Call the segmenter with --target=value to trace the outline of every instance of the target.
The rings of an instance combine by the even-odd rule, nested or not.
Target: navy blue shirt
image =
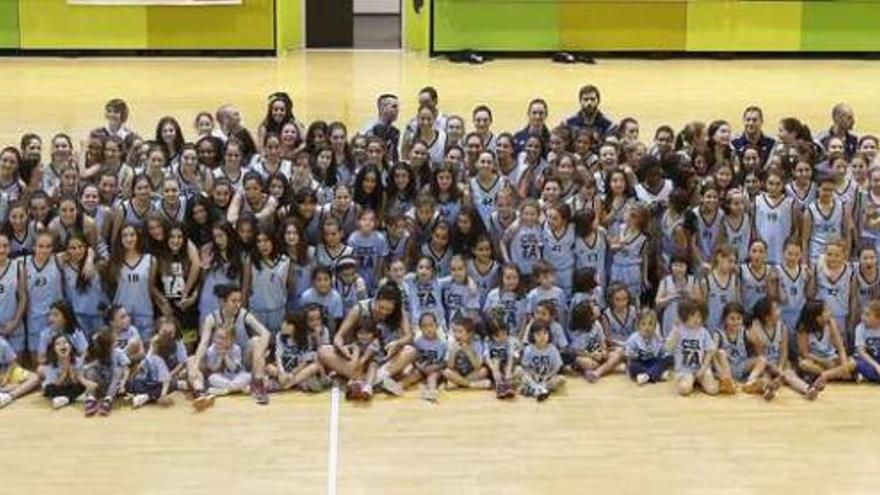
[[[592,129],[599,133],[600,137],[604,139],[606,135],[613,126],[613,122],[599,110],[591,122],[588,122],[582,112],[580,111],[565,120],[565,125],[571,128],[578,129]]]
[[[738,155],[741,157],[748,146],[751,145],[758,149],[762,164],[766,162],[769,157],[772,150],[775,145],[775,140],[767,136],[762,133],[759,138],[757,143],[753,143],[746,137],[745,132],[732,141],[732,145]]]
[[[851,159],[857,150],[858,144],[858,139],[854,134],[847,132],[844,138],[844,152],[847,159]],[[833,136],[834,138],[833,127],[819,135],[817,140],[822,146],[827,154],[828,143]]]
[[[529,137],[533,134],[530,130],[528,126],[515,133],[513,137],[514,147],[516,155],[523,151]],[[546,155],[548,145],[550,137],[550,131],[545,124],[540,131],[539,136],[542,142],[542,154]]]

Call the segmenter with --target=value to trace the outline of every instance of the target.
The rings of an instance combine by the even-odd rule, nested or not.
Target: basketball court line
[[[327,486],[327,495],[337,495],[338,454],[338,438],[339,420],[340,392],[338,384],[334,384],[331,393],[331,400],[328,443]]]

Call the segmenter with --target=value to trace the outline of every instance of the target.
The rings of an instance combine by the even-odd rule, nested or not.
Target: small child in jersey
[[[413,342],[417,352],[417,357],[410,372],[400,384],[407,387],[425,380],[421,390],[421,398],[432,403],[437,401],[437,386],[445,363],[447,351],[447,343],[441,335],[437,315],[429,311],[423,313],[418,321],[420,334]]]
[[[491,312],[488,324],[489,328],[489,336],[484,343],[484,360],[490,372],[491,377],[495,385],[497,399],[506,399],[515,397],[515,389],[513,381],[514,375],[514,364],[517,352],[515,340],[510,336],[510,330],[503,318],[503,310],[499,308]]]
[[[453,321],[451,326],[453,338],[448,350],[445,368],[442,373],[446,381],[447,390],[458,388],[483,389],[490,389],[493,383],[488,379],[489,371],[484,365],[483,357],[484,352],[482,343],[474,331],[474,322],[468,317],[459,314]]]
[[[530,291],[526,297],[526,311],[530,314],[534,312],[535,308],[539,302],[548,301],[552,302],[555,307],[556,315],[560,324],[564,326],[568,326],[568,298],[565,292],[556,284],[556,268],[545,260],[541,260],[535,264],[533,275],[534,279],[539,285]]]
[[[558,348],[552,343],[551,331],[546,324],[538,323],[531,333],[530,343],[525,348],[517,371],[522,383],[520,391],[524,396],[533,397],[539,401],[544,401],[549,397],[550,393],[559,390],[565,383],[565,378],[560,374],[563,364]]]
[[[676,382],[678,393],[683,396],[691,395],[697,385],[706,393],[710,395],[717,395],[719,391],[718,382],[712,373],[711,364],[716,351],[716,347],[710,333],[703,325],[703,312],[698,302],[691,299],[685,299],[679,304],[678,315],[681,323],[673,329],[666,341],[666,351],[673,353],[675,366]]]
[[[358,274],[356,259],[347,256],[336,263],[336,277],[334,278],[333,287],[342,299],[343,310],[343,314],[347,314],[360,300],[365,300],[368,296],[368,290],[367,285],[362,276]]]
[[[844,341],[836,319],[832,313],[829,304],[821,301],[808,301],[803,309],[797,330],[798,368],[802,375],[813,379],[812,386],[820,390],[830,381],[848,381],[853,378],[852,373],[855,369],[856,363],[846,352]]]
[[[772,399],[775,392],[772,388],[765,388],[766,382],[761,379],[766,369],[766,360],[760,357],[750,359],[747,347],[747,336],[744,321],[745,311],[741,304],[732,301],[724,307],[722,314],[722,326],[713,331],[713,339],[718,350],[715,357],[715,365],[719,378],[719,392],[723,394],[731,394],[735,392],[734,380],[741,382],[745,381],[743,388],[744,392],[753,394],[767,392],[765,396],[768,400]]]
[[[205,355],[205,365],[209,373],[208,380],[209,387],[208,394],[215,396],[220,396],[238,393],[248,393],[252,379],[251,374],[246,371],[244,367],[241,347],[235,342],[233,329],[225,327],[221,327],[215,330],[213,342],[208,348]]]
[[[872,300],[867,304],[862,316],[862,319],[855,331],[856,371],[856,381],[867,380],[871,382],[880,384],[880,300]]]
[[[171,389],[187,390],[187,365],[188,355],[186,346],[183,340],[181,324],[179,320],[172,316],[163,316],[156,319],[154,335],[161,335],[166,336],[173,341],[172,349],[161,356],[167,366],[171,377]]]
[[[94,335],[88,354],[87,363],[83,372],[85,379],[92,383],[87,386],[88,390],[85,401],[85,416],[90,417],[95,415],[108,416],[111,412],[114,398],[124,389],[129,376],[131,362],[125,352],[116,346],[116,336],[114,331],[108,328],[104,328]]]
[[[446,321],[452,321],[456,315],[472,315],[480,310],[480,294],[476,283],[469,277],[465,260],[461,255],[454,255],[450,263],[450,275],[441,279],[440,284]]]
[[[53,409],[59,409],[68,405],[86,392],[86,386],[89,382],[84,379],[81,365],[78,361],[71,343],[67,335],[59,334],[54,337],[50,343],[45,362],[39,369],[39,374],[42,379],[42,386],[43,396],[50,400]]]
[[[490,290],[483,307],[485,313],[491,308],[503,308],[504,314],[503,318],[511,331],[516,335],[520,334],[526,321],[525,304],[520,273],[517,267],[511,264],[506,264],[501,268],[500,286]]]
[[[436,268],[434,262],[430,257],[424,256],[417,263],[415,273],[409,273],[405,275],[405,282],[402,286],[408,303],[408,310],[411,321],[419,321],[423,313],[430,312],[439,318],[438,324],[443,326],[446,322],[440,281],[436,275]]]
[[[567,336],[569,345],[560,351],[566,367],[585,376],[589,372],[597,368],[608,359],[608,349],[606,345],[604,332],[596,310],[590,302],[584,301],[572,308],[571,325]]]
[[[659,330],[659,325],[656,313],[652,309],[645,308],[640,312],[638,321],[637,332],[632,333],[625,342],[625,353],[627,361],[627,375],[639,385],[643,385],[647,383],[657,383],[663,381],[670,364],[670,358],[666,352],[664,342]]]
[[[172,373],[167,361],[176,354],[176,343],[173,334],[166,332],[161,334],[157,334],[151,339],[149,352],[145,358],[141,361],[126,387],[126,391],[131,397],[132,408],[137,409],[148,403],[155,402],[164,406],[172,405],[173,401],[169,395],[173,388]]]
[[[598,315],[605,305],[603,289],[599,284],[596,272],[592,266],[575,270],[573,277],[573,291],[570,303],[570,308],[573,308],[582,302],[589,302],[594,308]]]
[[[310,331],[306,319],[306,313],[299,314],[287,314],[282,324],[280,332],[276,335],[275,344],[275,363],[267,366],[267,373],[276,383],[277,387],[283,390],[289,390],[299,387],[305,391],[316,390],[307,386],[310,378],[323,374],[323,370],[317,359],[317,345],[310,336]]]
[[[355,334],[355,341],[347,346],[352,358],[352,366],[353,372],[346,391],[346,400],[366,401],[371,400],[373,391],[372,386],[380,363],[381,351],[379,339],[379,331],[375,322],[368,318],[363,319]]]
[[[38,375],[21,367],[17,361],[17,356],[11,345],[4,337],[0,336],[0,408],[7,406],[17,399],[33,391],[38,387],[40,382]]]

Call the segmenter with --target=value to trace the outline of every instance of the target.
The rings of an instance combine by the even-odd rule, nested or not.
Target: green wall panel
[[[436,50],[457,50],[471,48],[489,50],[536,51],[551,50],[559,46],[559,4],[551,1],[525,2],[456,0],[435,0],[434,41]]]
[[[560,45],[562,49],[580,50],[683,50],[685,46],[687,19],[687,4],[680,2],[646,1],[620,2],[604,1],[576,2],[560,4]]]
[[[0,0],[0,48],[19,48],[18,5],[18,0]]]
[[[692,1],[687,3],[688,11],[687,20],[687,50],[692,51],[796,51],[800,49],[801,31],[802,2],[792,1],[723,1]]]
[[[831,2],[804,2],[802,49],[806,51],[873,51],[880,50],[880,3],[870,2],[849,2],[844,0]]]
[[[304,22],[302,14],[304,0],[277,0],[276,7],[276,26],[278,41],[278,51],[295,50],[301,49],[304,46],[303,31]]]
[[[105,7],[68,5],[66,0],[21,0],[19,4],[19,16],[21,35],[21,48],[28,49],[147,49],[147,8],[137,6],[119,6]]]
[[[150,49],[274,49],[274,0],[245,0],[242,5],[196,7],[184,6],[147,6],[147,44]]]

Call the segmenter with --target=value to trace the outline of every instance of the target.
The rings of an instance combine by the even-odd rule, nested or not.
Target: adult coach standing
[[[398,147],[401,134],[399,129],[392,124],[397,121],[399,114],[399,100],[397,96],[393,94],[386,93],[381,95],[377,98],[377,117],[370,120],[361,128],[361,134],[378,137],[386,143],[388,155],[394,163],[398,160]]]
[[[597,145],[601,143],[614,126],[613,121],[599,110],[601,99],[600,90],[595,85],[585,85],[579,89],[579,100],[581,108],[578,112],[567,119],[564,124],[573,130],[580,129],[585,129],[593,131],[599,135],[600,139]]]
[[[856,151],[858,146],[858,137],[851,132],[854,126],[855,120],[853,109],[849,105],[842,103],[837,103],[832,110],[832,125],[828,130],[821,133],[817,136],[817,140],[827,152],[829,141],[834,137],[841,139],[844,144],[844,151],[847,159],[852,158]]]
[[[732,141],[732,145],[741,160],[747,146],[758,150],[762,165],[766,162],[775,145],[775,140],[765,135],[762,130],[763,120],[763,113],[761,108],[757,106],[749,106],[744,111],[742,116],[743,126],[743,133]]]

